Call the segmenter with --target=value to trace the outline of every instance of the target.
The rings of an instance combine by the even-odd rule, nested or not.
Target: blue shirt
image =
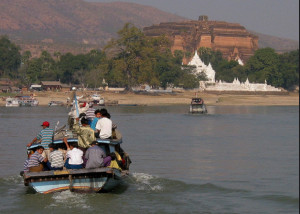
[[[90,126],[95,132],[96,129],[96,125],[99,119],[100,118],[95,117],[92,122]]]
[[[53,142],[54,132],[54,130],[50,128],[49,129],[48,127],[44,129],[40,131],[40,132],[37,136],[37,140],[41,140],[41,146],[43,146],[45,150],[46,149],[50,148],[48,146],[48,145]]]

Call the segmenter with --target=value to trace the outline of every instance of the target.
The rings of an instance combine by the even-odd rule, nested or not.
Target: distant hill
[[[115,2],[113,3],[86,2],[82,0],[0,0],[0,34],[6,34],[14,41],[26,48],[32,48],[52,46],[53,43],[57,47],[62,46],[67,50],[89,47],[101,47],[107,43],[107,41],[116,36],[116,32],[122,28],[126,22],[130,22],[139,28],[157,23],[169,21],[178,21],[186,19],[179,16],[164,12],[158,9],[148,6],[132,3]]]
[[[287,52],[294,50],[299,49],[299,42],[294,40],[277,37],[263,34],[252,31],[248,31],[251,32],[253,34],[258,36],[259,38],[259,48],[271,47],[271,48],[275,49],[278,53],[282,53]]]
[[[0,0],[0,35],[6,34],[13,41],[20,45],[23,51],[30,50],[34,56],[38,56],[42,49],[47,50],[51,53],[55,51],[59,51],[63,53],[68,52],[78,53],[87,51],[94,48],[101,48],[112,38],[116,36],[116,32],[122,28],[126,22],[130,22],[140,28],[163,22],[173,22],[182,21],[188,19],[169,13],[165,12],[153,7],[132,3],[116,2],[110,3],[88,2],[81,0]],[[294,47],[289,40],[281,39],[282,43],[286,43],[285,47]],[[260,43],[265,44],[269,44],[268,36],[262,37]]]

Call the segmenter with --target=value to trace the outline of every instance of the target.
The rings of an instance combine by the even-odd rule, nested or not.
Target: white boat
[[[7,98],[6,101],[6,107],[19,107],[20,106],[19,99],[15,98]]]
[[[201,98],[192,98],[192,101],[191,101],[189,113],[205,114],[207,113],[207,109],[205,103],[204,105],[204,100]]]
[[[30,106],[28,107],[38,106],[39,103],[38,100],[30,96],[20,96],[19,98],[18,96],[20,106]]]
[[[96,105],[99,105],[104,106],[105,105],[104,98],[102,97],[98,94],[95,94],[91,95],[92,102]]]

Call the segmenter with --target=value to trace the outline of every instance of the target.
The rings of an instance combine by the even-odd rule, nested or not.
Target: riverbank
[[[299,105],[299,93],[292,93],[280,95],[263,95],[265,94],[257,95],[258,94],[252,95],[226,94],[218,94],[202,93],[198,92],[197,96],[203,98],[206,104],[214,106],[225,105],[240,105],[263,106],[292,106]],[[191,98],[197,95],[193,92],[185,91],[187,92],[178,92],[170,94],[144,94],[126,93],[104,92],[99,93],[104,97],[106,103],[112,103],[116,102],[122,105],[162,105],[183,104],[187,105],[190,104]],[[66,103],[67,99],[72,97],[72,92],[35,92],[34,95],[36,99],[38,99],[40,106],[47,106],[50,101],[61,101]],[[91,91],[86,92],[77,92],[77,96],[88,96],[96,92]],[[5,99],[0,99],[0,106],[5,106]],[[25,95],[30,95],[30,93],[26,93]]]

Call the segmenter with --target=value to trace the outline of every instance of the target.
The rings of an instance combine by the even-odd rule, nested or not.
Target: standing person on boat
[[[41,125],[43,128],[37,136],[28,144],[27,143],[27,147],[29,147],[34,143],[38,141],[44,149],[43,156],[43,157],[48,158],[50,153],[48,145],[53,142],[54,136],[54,130],[51,128],[49,128],[50,124],[48,121],[44,121],[42,125]]]
[[[110,139],[112,135],[112,121],[110,119],[110,115],[105,108],[101,108],[103,109],[100,109],[101,118],[98,121],[96,125],[96,134],[99,133],[99,137],[102,139]],[[97,135],[96,136],[97,138]]]
[[[98,142],[97,141],[93,141],[91,144],[91,147],[86,151],[85,155],[85,159],[87,160],[85,168],[99,168],[99,167],[103,166],[103,159],[105,158],[105,154],[103,150],[98,146]]]
[[[68,151],[66,157],[67,158],[64,166],[68,169],[79,169],[83,168],[83,151],[79,149],[78,150],[78,146],[76,142],[71,142],[70,145],[67,141],[67,138],[64,138],[63,140],[66,145]]]
[[[44,168],[43,163],[45,163],[47,162],[47,158],[45,158],[42,156],[43,150],[44,152],[44,147],[42,146],[38,146],[36,149],[35,153],[31,155],[31,156],[28,162],[28,167],[30,172],[38,172],[43,171]]]
[[[62,170],[64,165],[64,157],[63,153],[59,150],[57,150],[57,146],[53,143],[52,143],[48,145],[50,152],[49,159],[47,163],[47,166],[49,170]]]
[[[79,126],[79,118],[76,118],[75,122],[73,127],[78,136],[78,146],[84,151],[88,148],[90,147],[91,143],[95,140],[96,140],[94,133],[94,130],[88,125],[88,121],[84,116],[81,120],[81,125],[83,126]]]
[[[76,117],[79,117],[79,115],[84,113],[85,115],[88,108],[88,104],[87,106],[86,103],[85,103],[78,105],[78,109],[74,103],[73,106],[71,109],[71,110],[68,114],[69,118],[68,116],[68,124],[70,129],[73,129],[73,127]]]
[[[95,110],[97,110],[93,108],[93,103],[91,103],[93,102],[89,103],[89,107],[86,112],[86,115],[89,125],[91,125],[93,120],[95,117]]]

